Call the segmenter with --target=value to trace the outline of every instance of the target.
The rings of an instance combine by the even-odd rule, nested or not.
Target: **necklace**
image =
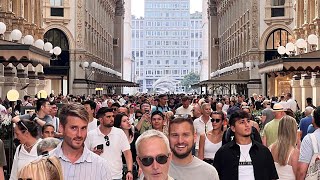
[[[29,146],[28,147],[25,143],[24,145],[25,149],[31,149],[37,142],[36,140],[35,143]]]

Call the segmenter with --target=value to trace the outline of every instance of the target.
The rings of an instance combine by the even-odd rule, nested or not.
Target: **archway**
[[[51,87],[48,87],[49,89],[54,90],[55,94],[57,92],[65,94],[69,94],[69,84],[70,84],[68,80],[69,78],[70,58],[69,47],[69,43],[68,39],[66,35],[62,30],[55,28],[48,30],[44,35],[44,40],[48,42],[52,43],[53,47],[58,46],[60,47],[62,51],[60,55],[58,57],[50,59],[50,67],[45,68],[44,73],[45,71],[45,74],[51,77]]]

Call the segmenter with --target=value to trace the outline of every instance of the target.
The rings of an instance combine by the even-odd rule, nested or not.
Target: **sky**
[[[132,5],[131,9],[132,15],[135,15],[137,17],[143,16],[144,12],[144,0],[131,0],[131,7]],[[201,13],[202,9],[202,0],[190,0],[190,4],[191,10],[190,8],[191,13],[195,12],[196,11],[200,11]]]

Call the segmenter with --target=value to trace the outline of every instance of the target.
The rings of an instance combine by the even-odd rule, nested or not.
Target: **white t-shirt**
[[[194,125],[195,130],[197,135],[196,146],[196,147],[194,148],[199,149],[199,143],[200,135],[205,133],[213,129],[211,119],[211,117],[209,117],[209,119],[207,123],[205,124],[203,120],[202,121],[202,116],[198,117],[200,118],[195,119],[193,123]]]
[[[98,127],[97,122],[98,120],[95,118],[93,118],[93,121],[89,122],[88,125],[87,130],[88,132],[97,128]]]
[[[111,132],[107,135],[109,139],[109,146],[106,145],[105,135],[101,133],[99,126],[98,128],[94,129],[89,132],[85,141],[85,145],[86,145],[88,149],[92,151],[97,145],[103,144],[103,152],[100,156],[107,160],[108,164],[112,165],[111,166],[110,168],[112,173],[112,179],[121,179],[122,177],[122,170],[123,166],[122,159],[122,152],[129,150],[130,150],[130,145],[128,140],[125,134],[121,129],[114,127],[112,127]]]
[[[36,145],[35,143],[30,151],[31,152],[26,151],[23,145],[22,144],[17,147],[14,157],[11,174],[10,176],[10,180],[17,180],[19,171],[26,165],[35,160],[38,158],[37,151],[37,146],[42,140],[43,139],[38,139],[36,143]]]
[[[297,110],[297,102],[296,104],[295,100],[293,100],[292,98],[287,100],[287,104],[288,108],[289,108],[294,112],[298,111]]]
[[[240,147],[240,152],[239,169],[239,180],[254,180],[254,171],[251,159],[249,152],[252,145],[252,143],[246,145],[242,145],[238,144]]]
[[[176,110],[175,114],[177,114],[182,115],[187,114],[191,115],[192,118],[193,114],[192,112],[193,106],[189,105],[189,107],[187,108],[183,108],[185,107],[181,106],[178,108]]]

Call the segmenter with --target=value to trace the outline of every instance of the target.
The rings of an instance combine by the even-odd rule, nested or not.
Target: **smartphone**
[[[99,146],[98,144],[96,148],[100,150],[103,150],[103,144],[100,144]]]
[[[147,110],[146,108],[145,113],[149,114],[149,112],[150,112],[148,108]]]

